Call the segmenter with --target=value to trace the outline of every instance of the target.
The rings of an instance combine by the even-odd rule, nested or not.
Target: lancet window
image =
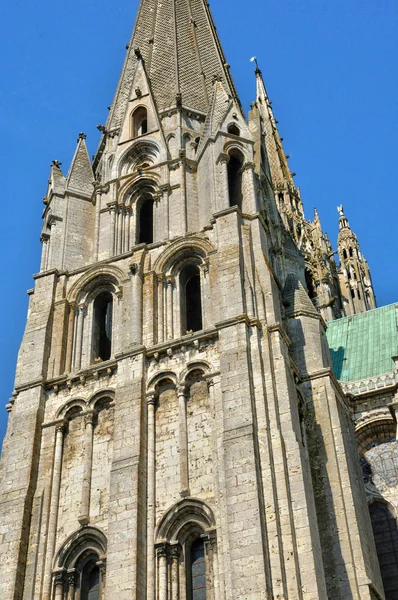
[[[180,277],[181,299],[181,308],[182,334],[199,331],[203,328],[202,310],[201,289],[201,282],[200,271],[198,265],[192,264],[188,264],[181,272]]]
[[[143,200],[139,209],[138,236],[137,242],[149,244],[153,243],[154,239],[153,224],[154,226],[154,201],[152,196],[148,195],[148,197]]]
[[[94,302],[93,331],[93,356],[94,360],[100,360],[105,361],[110,359],[112,348],[112,324],[113,302],[112,294],[108,291],[104,291],[97,296]]]
[[[242,170],[244,159],[243,155],[238,149],[232,149],[229,153],[230,158],[228,164],[228,178],[229,200],[230,206],[237,206],[242,209]]]
[[[148,122],[147,109],[141,106],[134,111],[132,115],[132,136],[135,138],[144,135],[148,132]]]

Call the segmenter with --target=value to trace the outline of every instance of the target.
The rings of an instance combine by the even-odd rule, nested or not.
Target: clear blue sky
[[[335,243],[338,221],[336,206],[342,203],[371,267],[379,306],[398,301],[397,235],[398,209],[395,185],[398,131],[398,4],[396,0],[232,0],[213,0],[211,8],[245,111],[255,98],[255,84],[250,57],[256,54],[266,82],[293,171],[297,173],[296,182],[301,186],[307,217],[317,206],[324,227]],[[61,160],[66,173],[73,154],[78,133],[83,130],[87,135],[90,153],[94,153],[99,139],[96,124],[105,122],[135,18],[138,1],[72,0],[65,2],[16,0],[2,4],[0,11],[0,54],[2,58],[0,104],[2,142],[0,148],[2,187],[1,235],[2,277],[1,312],[3,319],[3,341],[1,349],[0,439],[4,433],[6,418],[5,406],[12,391],[16,356],[25,324],[27,303],[26,290],[33,286],[32,275],[39,270],[41,214],[50,164],[53,159]]]

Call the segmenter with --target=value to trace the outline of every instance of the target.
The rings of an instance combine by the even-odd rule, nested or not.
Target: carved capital
[[[157,545],[156,549],[157,555],[160,558],[167,558],[168,552],[168,548],[166,543],[162,543],[162,544]]]
[[[63,587],[65,579],[65,570],[63,569],[61,570],[56,571],[53,573],[54,585],[56,587]]]
[[[67,579],[69,588],[73,588],[76,586],[77,580],[77,574],[76,569],[69,569],[67,573]]]
[[[90,411],[88,412],[87,412],[83,415],[84,419],[84,424],[86,428],[89,424],[91,427],[94,423],[95,418],[96,414],[95,411]]]
[[[56,424],[55,426],[55,430],[56,434],[60,433],[64,434],[66,431],[67,427],[67,423],[63,420],[63,421]]]
[[[157,400],[157,394],[153,392],[149,393],[148,393],[146,397],[148,406],[156,406]]]
[[[255,167],[255,163],[249,161],[244,164],[242,169],[243,173],[245,171],[254,171]]]
[[[217,164],[227,165],[228,164],[230,160],[230,156],[229,155],[225,153],[221,153],[218,157],[216,163]]]
[[[167,275],[166,278],[166,282],[167,286],[174,286],[175,282],[175,278],[171,275]]]
[[[178,385],[177,388],[176,387],[178,397],[184,397],[185,399],[187,392],[187,386],[185,385]]]

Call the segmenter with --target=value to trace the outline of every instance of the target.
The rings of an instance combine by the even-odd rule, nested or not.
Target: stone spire
[[[210,106],[214,76],[221,80],[228,94],[236,99],[236,92],[207,2],[203,0],[188,0],[184,2],[176,2],[172,0],[141,0],[138,15],[118,86],[107,124],[107,130],[111,131],[120,126],[125,112],[138,59],[142,57],[151,85],[154,99],[160,112],[182,103],[183,107],[206,114]]]
[[[345,305],[345,314],[352,315],[376,308],[376,303],[371,276],[368,264],[365,258],[361,253],[359,243],[356,235],[351,229],[342,205],[337,208],[340,216],[339,221],[338,252],[340,261],[340,284]]]
[[[93,187],[94,175],[86,144],[86,136],[84,133],[80,133],[77,142],[77,146],[69,171],[67,178],[67,187],[68,191],[75,192],[92,197]]]
[[[275,118],[272,108],[272,103],[268,96],[261,70],[257,67],[255,72],[256,76],[257,92],[257,101],[263,121],[266,146],[272,177],[274,185],[287,185],[295,189],[295,184],[288,163],[288,158],[284,151],[281,138],[277,126],[278,122]]]

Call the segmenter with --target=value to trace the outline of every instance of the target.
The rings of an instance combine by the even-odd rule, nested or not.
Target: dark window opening
[[[398,597],[398,532],[396,520],[390,510],[387,504],[377,501],[369,507],[376,547],[385,594],[386,600],[396,600]]]
[[[181,283],[183,295],[182,302],[182,315],[185,315],[185,323],[183,323],[183,334],[199,331],[203,329],[201,292],[201,284],[199,268],[194,265],[190,265],[184,269],[181,279]]]
[[[94,359],[99,359],[104,361],[109,360],[111,356],[112,336],[112,318],[113,300],[111,292],[102,292],[96,299],[94,303],[94,332],[93,341]]]
[[[267,161],[266,160],[266,154],[265,150],[263,146],[262,145],[260,150],[261,154],[261,159],[263,167],[265,167]]]
[[[238,126],[236,124],[232,123],[233,124],[228,125],[228,129],[227,127],[228,133],[238,136],[240,136],[240,130]]]
[[[308,291],[308,294],[311,300],[315,299],[317,295],[316,294],[313,278],[313,277],[309,269],[305,269],[305,278]]]
[[[353,289],[351,289],[351,295],[352,299],[355,299],[355,290]]]
[[[153,198],[149,198],[145,200],[141,206],[139,214],[139,228],[138,243],[141,244],[142,243],[149,244],[153,243],[153,214],[154,202]]]
[[[282,203],[284,202],[284,195],[281,191],[278,195],[279,202]]]
[[[361,299],[361,295],[359,290],[357,290],[357,293],[358,299],[362,300]]]
[[[86,565],[82,573],[81,592],[81,600],[99,600],[100,586],[100,578],[99,567],[95,565],[95,563],[91,562]]]
[[[230,206],[238,206],[240,209],[242,206],[242,172],[243,158],[242,154],[238,151],[233,151],[230,155],[230,159],[228,165],[228,180],[229,194]]]
[[[351,280],[352,277],[351,274],[349,267],[347,270],[347,274],[348,280]]]
[[[343,258],[346,259],[347,259],[348,255],[347,257],[347,253],[346,249],[343,249]]]
[[[206,600],[207,596],[206,591],[206,569],[205,558],[204,543],[200,538],[192,544],[190,552],[191,574],[191,590],[192,588],[191,600]]]
[[[144,135],[148,132],[148,126],[147,109],[144,107],[138,107],[134,112],[132,116],[132,129],[133,137],[138,137]]]
[[[353,257],[353,250],[350,246],[349,251],[349,256],[352,257]]]

